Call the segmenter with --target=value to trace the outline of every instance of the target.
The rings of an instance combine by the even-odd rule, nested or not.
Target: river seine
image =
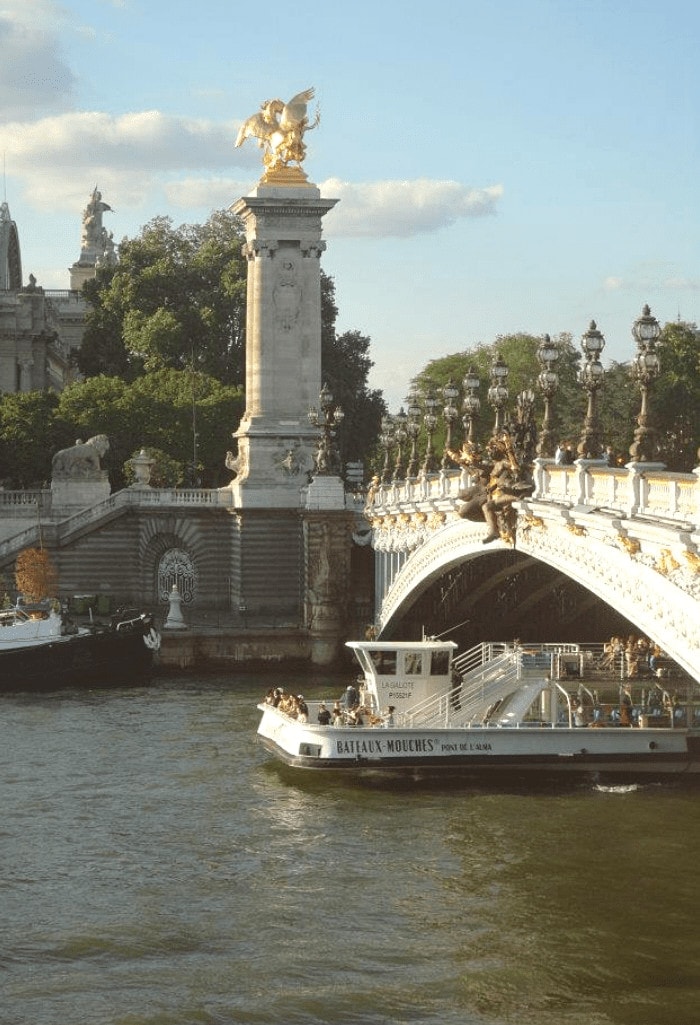
[[[389,1025],[692,1025],[700,1021],[700,960],[699,893],[700,790],[680,785],[601,789],[592,784],[535,788],[359,783],[279,769],[256,743],[257,701],[277,681],[315,697],[339,697],[345,681],[233,673],[229,676],[158,678],[149,687],[1,697],[0,954],[2,1025]]]

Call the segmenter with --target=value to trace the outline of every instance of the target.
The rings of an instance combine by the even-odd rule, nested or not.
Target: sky
[[[582,335],[593,318],[607,340],[602,361],[628,361],[636,350],[630,328],[646,302],[660,321],[700,321],[700,60],[700,4],[695,0],[369,0],[244,3],[224,0],[0,0],[0,151],[4,167],[1,193],[18,228],[25,282],[31,272],[44,288],[69,288],[69,267],[79,257],[81,214],[96,184],[112,209],[103,219],[116,241],[135,236],[152,217],[166,215],[176,224],[199,223],[253,190],[263,172],[255,139],[234,148],[238,126],[264,102],[314,87],[321,123],[306,135],[305,170],[324,196],[341,200],[322,222],[327,248],[321,265],[335,279],[339,331],[357,330],[371,338],[370,386],[382,390],[392,412],[405,402],[411,379],[431,361],[516,332]]]

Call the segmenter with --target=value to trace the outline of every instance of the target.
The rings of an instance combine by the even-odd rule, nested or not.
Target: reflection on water
[[[446,1023],[450,1025],[684,1025],[696,1021],[699,991],[695,856],[699,831],[697,791],[679,785],[627,787],[501,785],[499,789],[371,778],[359,783],[321,774],[297,774],[273,763],[255,743],[256,701],[272,682],[268,676],[159,681],[151,688],[4,698],[0,729],[0,775],[3,798],[0,962],[6,982],[1,1025],[170,1025],[248,1023]],[[285,685],[329,697],[329,686],[285,677]]]

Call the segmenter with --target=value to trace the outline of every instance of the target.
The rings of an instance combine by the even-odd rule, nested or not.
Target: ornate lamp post
[[[634,433],[634,441],[629,450],[634,462],[650,462],[655,456],[655,431],[651,423],[651,417],[648,407],[648,399],[651,383],[658,377],[660,370],[660,362],[656,349],[656,343],[661,331],[658,321],[651,314],[649,306],[645,304],[641,316],[634,322],[632,333],[637,343],[638,353],[634,362],[634,373],[641,391],[641,407],[637,419],[637,426]]]
[[[393,429],[393,418],[387,414],[382,418],[381,425],[380,441],[385,454],[381,478],[383,483],[388,483],[391,479],[391,466],[390,457],[394,442]]]
[[[537,356],[542,370],[538,376],[538,385],[544,399],[544,413],[540,435],[537,447],[537,454],[542,457],[549,457],[553,455],[553,445],[554,437],[552,427],[552,399],[558,388],[559,380],[554,367],[559,357],[559,350],[557,345],[552,342],[549,335],[545,334],[537,352]]]
[[[414,388],[408,398],[407,417],[405,428],[410,444],[410,454],[406,472],[407,478],[416,478],[418,470],[418,464],[417,445],[420,428],[421,409],[418,396]]]
[[[491,378],[491,384],[488,390],[487,396],[489,403],[496,411],[496,416],[493,431],[493,437],[497,436],[503,429],[503,411],[509,395],[507,386],[508,372],[508,367],[500,354],[496,354],[492,362],[490,370]]]
[[[319,396],[320,411],[314,408],[310,409],[308,414],[309,420],[312,425],[321,429],[321,434],[315,458],[317,475],[328,475],[337,473],[339,466],[339,457],[334,441],[336,429],[342,422],[344,418],[344,411],[338,406],[334,406],[334,397],[327,384],[324,384]]]
[[[421,470],[424,475],[436,471],[436,460],[433,447],[433,437],[437,424],[437,418],[436,411],[440,404],[438,399],[430,391],[424,398],[424,405],[425,409],[423,420],[427,435],[427,441],[424,461]]]
[[[441,465],[444,470],[451,464],[447,454],[447,450],[452,448],[453,442],[453,431],[454,425],[458,418],[459,412],[455,405],[455,401],[459,396],[459,389],[450,377],[447,384],[443,387],[442,392],[445,402],[443,410],[443,415],[446,425],[446,430],[445,443]]]
[[[597,393],[603,382],[604,370],[599,357],[605,345],[605,338],[597,328],[596,322],[592,320],[588,331],[582,336],[581,345],[585,355],[586,361],[581,371],[581,381],[588,393],[588,403],[583,432],[577,448],[578,454],[585,459],[597,460],[601,458],[602,450],[600,439],[596,405]]]
[[[463,410],[463,422],[466,434],[466,439],[470,444],[475,445],[475,424],[479,416],[481,404],[478,392],[480,385],[480,379],[474,368],[470,366],[463,380],[463,390],[464,394],[462,406]]]
[[[405,475],[403,464],[403,447],[408,437],[406,426],[408,418],[402,407],[399,412],[394,417],[394,440],[396,448],[396,457],[393,476],[394,482],[402,479]]]

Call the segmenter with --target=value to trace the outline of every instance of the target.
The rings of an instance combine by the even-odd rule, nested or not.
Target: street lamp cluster
[[[481,412],[480,377],[470,365],[460,387],[451,378],[436,396],[436,389],[428,388],[422,395],[414,388],[407,400],[407,410],[401,409],[398,414],[383,416],[379,443],[385,452],[381,479],[383,483],[435,473],[439,467],[433,440],[442,416],[445,427],[445,443],[440,465],[444,471],[450,464],[449,452],[454,448],[454,432],[460,417],[459,399],[461,394],[461,417],[465,442],[476,445],[476,425]],[[651,423],[649,395],[651,385],[660,373],[660,361],[655,347],[662,329],[646,304],[631,330],[639,348],[633,363],[633,372],[641,392],[641,405],[630,453],[635,462],[650,462],[656,454],[656,433]],[[600,357],[606,340],[593,320],[580,340],[585,360],[580,371],[580,382],[587,393],[587,407],[577,451],[580,459],[601,460],[602,446],[597,400],[605,375]],[[558,346],[545,334],[536,353],[540,367],[537,384],[543,399],[544,411],[536,449],[538,457],[550,458],[554,455],[553,400],[559,386],[559,376],[556,369],[560,354]],[[310,422],[321,429],[317,458],[317,473],[335,472],[339,460],[334,442],[335,430],[343,418],[343,411],[335,405],[330,389],[325,384],[320,395],[320,411],[310,410]],[[498,436],[504,428],[509,395],[508,384],[509,368],[500,353],[496,353],[490,365],[487,399],[495,414],[492,436]],[[419,466],[419,438],[423,431],[426,440],[423,459]],[[528,401],[534,402],[534,392],[528,391]]]

